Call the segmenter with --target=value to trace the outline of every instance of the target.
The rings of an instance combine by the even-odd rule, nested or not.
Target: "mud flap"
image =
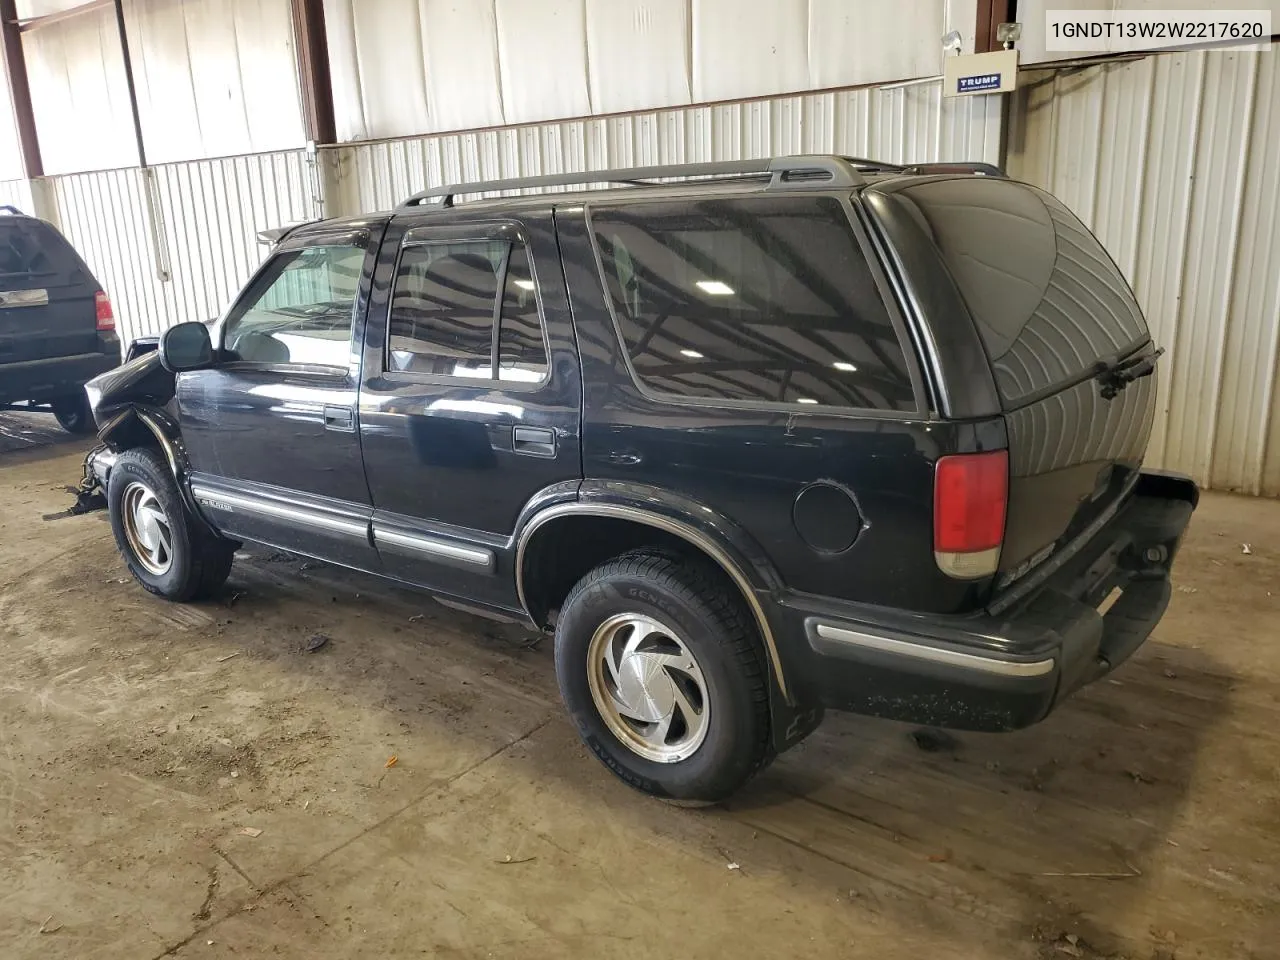
[[[770,708],[771,729],[773,748],[776,753],[780,754],[801,742],[820,725],[825,713],[824,707],[819,703],[789,704],[774,685]]]

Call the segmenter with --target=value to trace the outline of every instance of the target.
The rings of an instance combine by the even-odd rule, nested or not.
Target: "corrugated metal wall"
[[[257,242],[257,231],[319,216],[311,166],[302,150],[213,160],[61,176],[50,179],[57,223],[113,298],[121,341],[126,344],[137,336],[154,335],[173,323],[216,317],[262,259],[267,249]]]
[[[963,160],[998,162],[1001,105],[998,97],[942,98],[940,80],[892,87],[868,88],[630,114],[622,116],[355,144],[323,149],[326,162],[335,165],[336,191],[326,198],[330,208],[350,212],[388,209],[416,190],[446,183],[643,165],[741,159],[803,153],[836,153],[894,161]]]
[[[1020,89],[1012,115],[1008,164],[1011,174],[1050,189],[1094,229],[1132,283],[1157,341],[1169,350],[1162,362],[1158,417],[1148,457],[1151,464],[1185,472],[1214,488],[1280,496],[1280,402],[1276,390],[1280,320],[1280,58],[1273,54],[1202,52],[1157,57],[1035,76]]]
[[[26,213],[32,212],[32,198],[30,181],[24,179],[0,181],[0,205],[11,205]]]

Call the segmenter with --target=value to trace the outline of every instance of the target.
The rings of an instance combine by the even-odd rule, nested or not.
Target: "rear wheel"
[[[188,513],[166,464],[156,453],[147,449],[131,449],[120,455],[111,471],[107,498],[112,528],[119,548],[132,574],[146,590],[174,601],[186,601],[210,595],[222,585],[230,571],[235,545],[206,531]]]
[[[51,403],[54,415],[58,422],[66,431],[76,434],[88,434],[97,430],[86,393],[82,389],[76,393],[56,398]]]
[[[618,777],[637,789],[663,798],[706,802],[722,800],[737,790],[771,759],[766,668],[754,627],[713,566],[700,559],[643,549],[611,560],[592,571],[572,589],[557,619],[555,647],[556,670],[561,693],[584,742]]]

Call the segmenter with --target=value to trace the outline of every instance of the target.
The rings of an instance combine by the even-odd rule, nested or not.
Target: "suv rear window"
[[[1129,285],[1098,240],[1061,202],[1034,187],[1005,180],[971,177],[919,183],[897,191],[895,197],[909,201],[920,225],[926,227],[974,319],[994,369],[998,390],[1007,408],[1082,379],[1101,360],[1111,362],[1128,354],[1148,339],[1147,326]]]
[[[685,398],[820,405],[877,410],[914,411],[916,404],[904,352],[842,204],[833,197],[790,197],[664,202],[594,208],[590,217],[621,335],[639,382],[655,393]]]
[[[72,275],[83,270],[78,256],[63,237],[49,225],[37,220],[2,218],[0,222],[0,282],[21,282],[27,279],[38,280],[42,283],[64,283],[83,280]]]

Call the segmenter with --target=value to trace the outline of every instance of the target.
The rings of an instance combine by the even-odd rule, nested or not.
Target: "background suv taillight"
[[[974,579],[994,574],[998,568],[1005,527],[1008,496],[1008,452],[1001,450],[984,453],[944,456],[937,461],[935,475],[934,508],[934,547],[936,562],[943,572],[956,579]]]
[[[104,332],[113,332],[116,328],[112,304],[108,295],[102,291],[97,291],[95,295],[96,323],[96,330]]]

